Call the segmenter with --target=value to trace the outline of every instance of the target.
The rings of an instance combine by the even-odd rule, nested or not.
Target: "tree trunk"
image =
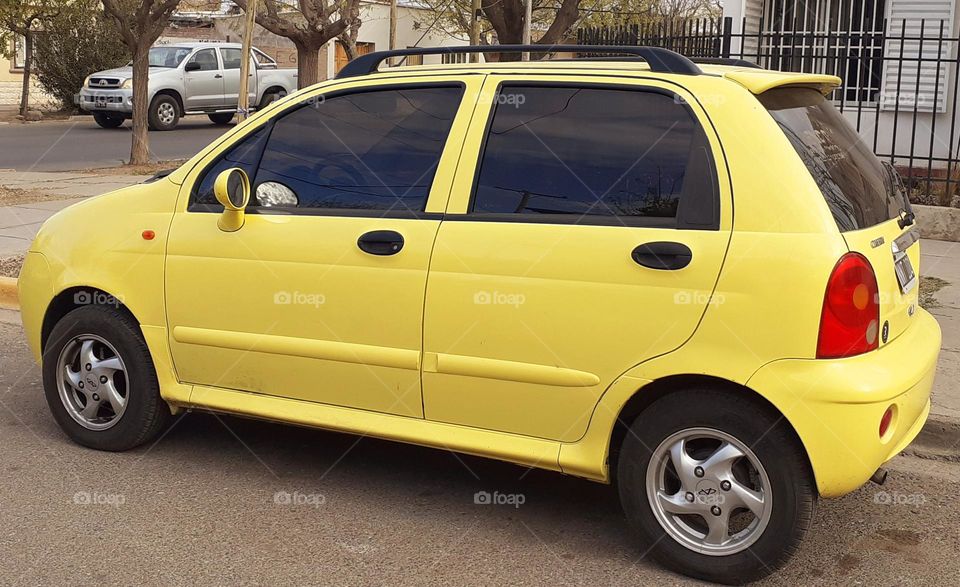
[[[130,160],[129,165],[142,165],[149,162],[148,130],[148,87],[149,65],[149,53],[150,45],[139,44],[134,50],[133,61],[133,112],[132,117],[133,127]]]
[[[29,107],[30,83],[32,70],[33,50],[33,31],[27,30],[24,35],[24,49],[25,53],[20,105],[19,115],[26,117]]]
[[[320,46],[314,47],[304,44],[296,44],[298,64],[298,90],[320,82],[320,74],[319,72],[320,62],[319,58]]]

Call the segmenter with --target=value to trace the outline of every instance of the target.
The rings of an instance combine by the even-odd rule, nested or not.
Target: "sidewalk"
[[[938,278],[947,283],[933,295],[933,303],[928,305],[928,309],[937,319],[941,327],[943,339],[934,389],[931,412],[931,419],[944,420],[960,427],[960,243],[930,240],[922,240],[921,274],[927,278]]]
[[[148,175],[95,175],[73,172],[30,172],[0,171],[0,187],[33,191],[49,195],[49,199],[7,206],[0,206],[0,258],[19,255],[25,252],[42,223],[56,212],[76,202],[81,198],[97,195],[138,183],[148,178]]]

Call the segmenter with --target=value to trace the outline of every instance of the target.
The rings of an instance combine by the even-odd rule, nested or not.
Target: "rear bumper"
[[[941,341],[940,327],[932,315],[919,308],[914,322],[907,331],[879,350],[855,357],[835,360],[781,360],[767,364],[751,377],[748,384],[775,404],[794,427],[806,449],[821,497],[837,497],[853,491],[867,481],[878,468],[905,448],[919,433],[929,414],[931,393]],[[894,410],[894,417],[887,432],[882,439],[879,435],[880,420],[890,405]]]

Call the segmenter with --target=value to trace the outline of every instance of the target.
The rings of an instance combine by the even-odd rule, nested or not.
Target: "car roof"
[[[211,48],[215,47],[226,48],[241,48],[241,44],[239,43],[218,42],[210,41],[188,41],[184,42],[172,42],[154,45],[153,48],[163,48],[167,47],[174,48],[186,48],[190,49],[201,48]]]
[[[385,68],[368,75],[378,77],[396,74],[433,73],[468,74],[472,73],[493,74],[526,74],[557,72],[588,75],[600,72],[621,75],[630,75],[676,80],[687,76],[682,74],[651,72],[646,62],[635,60],[622,60],[555,59],[551,60],[473,63],[400,66]],[[737,83],[756,95],[777,87],[792,86],[812,87],[825,94],[831,92],[843,82],[838,76],[777,71],[741,65],[698,64],[704,75],[724,78]]]

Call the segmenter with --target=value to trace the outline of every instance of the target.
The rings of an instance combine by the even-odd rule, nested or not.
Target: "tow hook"
[[[870,481],[878,485],[882,486],[885,482],[887,478],[888,473],[884,468],[880,468],[870,477]]]

